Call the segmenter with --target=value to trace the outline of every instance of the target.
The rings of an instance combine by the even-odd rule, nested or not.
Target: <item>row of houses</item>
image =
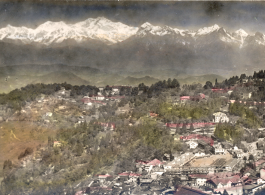
[[[200,93],[200,94],[193,96],[181,96],[180,99],[181,102],[184,102],[188,100],[194,101],[198,101],[202,99],[205,99],[206,96],[204,94]]]
[[[196,123],[196,122],[194,123],[166,123],[165,126],[171,128],[175,128],[180,127],[181,129],[184,125],[189,129],[191,126],[192,124],[194,128],[199,128],[209,126],[214,126],[217,124],[214,122],[200,122]]]

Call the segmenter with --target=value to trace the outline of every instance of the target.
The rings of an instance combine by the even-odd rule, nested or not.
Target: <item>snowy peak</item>
[[[176,30],[168,26],[155,26],[151,24],[148,22],[145,23],[140,26],[139,32],[138,30],[137,35],[138,36],[144,36],[148,34],[156,35],[161,36],[163,36],[169,34],[179,34],[181,33],[177,31],[179,30]]]
[[[245,39],[248,35],[248,33],[246,33],[243,29],[240,29],[236,31],[233,33],[237,36],[244,37]]]
[[[114,22],[102,17],[97,18],[90,18],[84,21],[73,24],[67,24],[61,21],[57,22],[48,21],[42,24],[35,29],[32,29],[24,27],[15,27],[8,25],[4,28],[0,29],[0,40],[8,39],[15,40],[23,40],[24,43],[38,43],[48,45],[56,43],[60,43],[64,41],[69,39],[79,42],[91,39],[99,40],[108,44],[120,42],[128,38],[137,32],[138,28],[128,26],[119,22]]]
[[[216,24],[212,26],[200,28],[196,31],[184,30],[168,26],[157,26],[147,22],[138,27],[129,26],[120,22],[115,22],[103,17],[99,17],[97,18],[89,18],[83,21],[72,24],[68,24],[62,21],[57,22],[49,21],[46,22],[33,29],[22,26],[23,27],[16,27],[8,25],[0,30],[0,41],[10,41],[27,44],[33,44],[31,43],[46,45],[54,45],[66,42],[67,43],[86,43],[87,41],[94,40],[105,43],[109,45],[121,42],[133,36],[140,37],[144,37],[150,35],[158,36],[162,37],[166,35],[168,36],[172,36],[174,41],[185,44],[184,42],[188,43],[196,41],[196,42],[205,43],[218,40],[229,43],[234,43],[242,47],[250,42],[252,43],[265,44],[265,36],[261,33],[257,33],[254,35],[248,35],[242,28],[232,33],[227,32],[225,29]]]
[[[198,30],[196,33],[197,37],[199,35],[205,35],[211,33],[220,29],[220,27],[216,24],[214,25],[209,27],[205,27]]]
[[[149,28],[150,28],[150,29],[154,26],[152,25],[148,22],[145,22],[145,23],[140,26],[140,27],[144,29]]]

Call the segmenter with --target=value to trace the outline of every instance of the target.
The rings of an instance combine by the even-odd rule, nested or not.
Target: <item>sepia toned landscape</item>
[[[12,1],[0,3],[0,182],[0,195],[126,195],[130,194],[155,195],[161,194],[190,195],[218,194],[229,195],[265,195],[265,79],[264,56],[265,47],[264,2],[79,2],[28,2]]]

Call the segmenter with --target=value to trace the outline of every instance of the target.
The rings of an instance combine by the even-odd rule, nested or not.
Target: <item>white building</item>
[[[229,119],[226,114],[221,112],[218,112],[213,114],[215,118],[214,117],[213,122],[217,123],[221,122],[222,123],[229,122]]]
[[[198,143],[194,141],[187,141],[189,142],[185,142],[190,146],[191,149],[195,149],[198,145]]]
[[[225,154],[226,152],[226,151],[219,142],[218,144],[213,146],[214,147],[214,151],[216,155],[219,154]]]
[[[106,98],[104,96],[98,95],[100,96],[96,96],[96,100],[104,100]]]
[[[248,92],[250,93],[242,93],[241,96],[242,99],[248,99],[252,97],[252,92]]]
[[[52,112],[48,112],[47,111],[46,116],[51,117],[52,116]]]

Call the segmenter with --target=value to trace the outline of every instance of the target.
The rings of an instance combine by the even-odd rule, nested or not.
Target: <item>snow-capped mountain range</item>
[[[200,40],[200,38],[204,38],[213,34],[216,34],[219,39],[224,42],[237,44],[241,49],[245,44],[248,39],[255,43],[262,45],[265,45],[265,36],[261,33],[257,33],[254,35],[250,35],[241,29],[231,33],[216,24],[212,26],[201,28],[196,31],[178,29],[167,26],[155,26],[147,22],[138,27],[134,27],[123,24],[119,22],[113,22],[103,17],[96,18],[90,18],[84,21],[73,24],[67,24],[63,22],[54,22],[48,21],[38,26],[37,28],[33,29],[22,26],[23,27],[16,27],[9,25],[0,29],[0,40],[5,41],[14,42],[19,41],[20,43],[29,44],[35,43],[45,45],[47,46],[61,43],[68,40],[76,41],[78,43],[82,43],[83,41],[94,40],[106,43],[106,44],[110,45],[125,41],[131,37],[144,37],[150,35],[158,36],[162,37],[167,35],[177,37],[184,45],[187,42]]]

